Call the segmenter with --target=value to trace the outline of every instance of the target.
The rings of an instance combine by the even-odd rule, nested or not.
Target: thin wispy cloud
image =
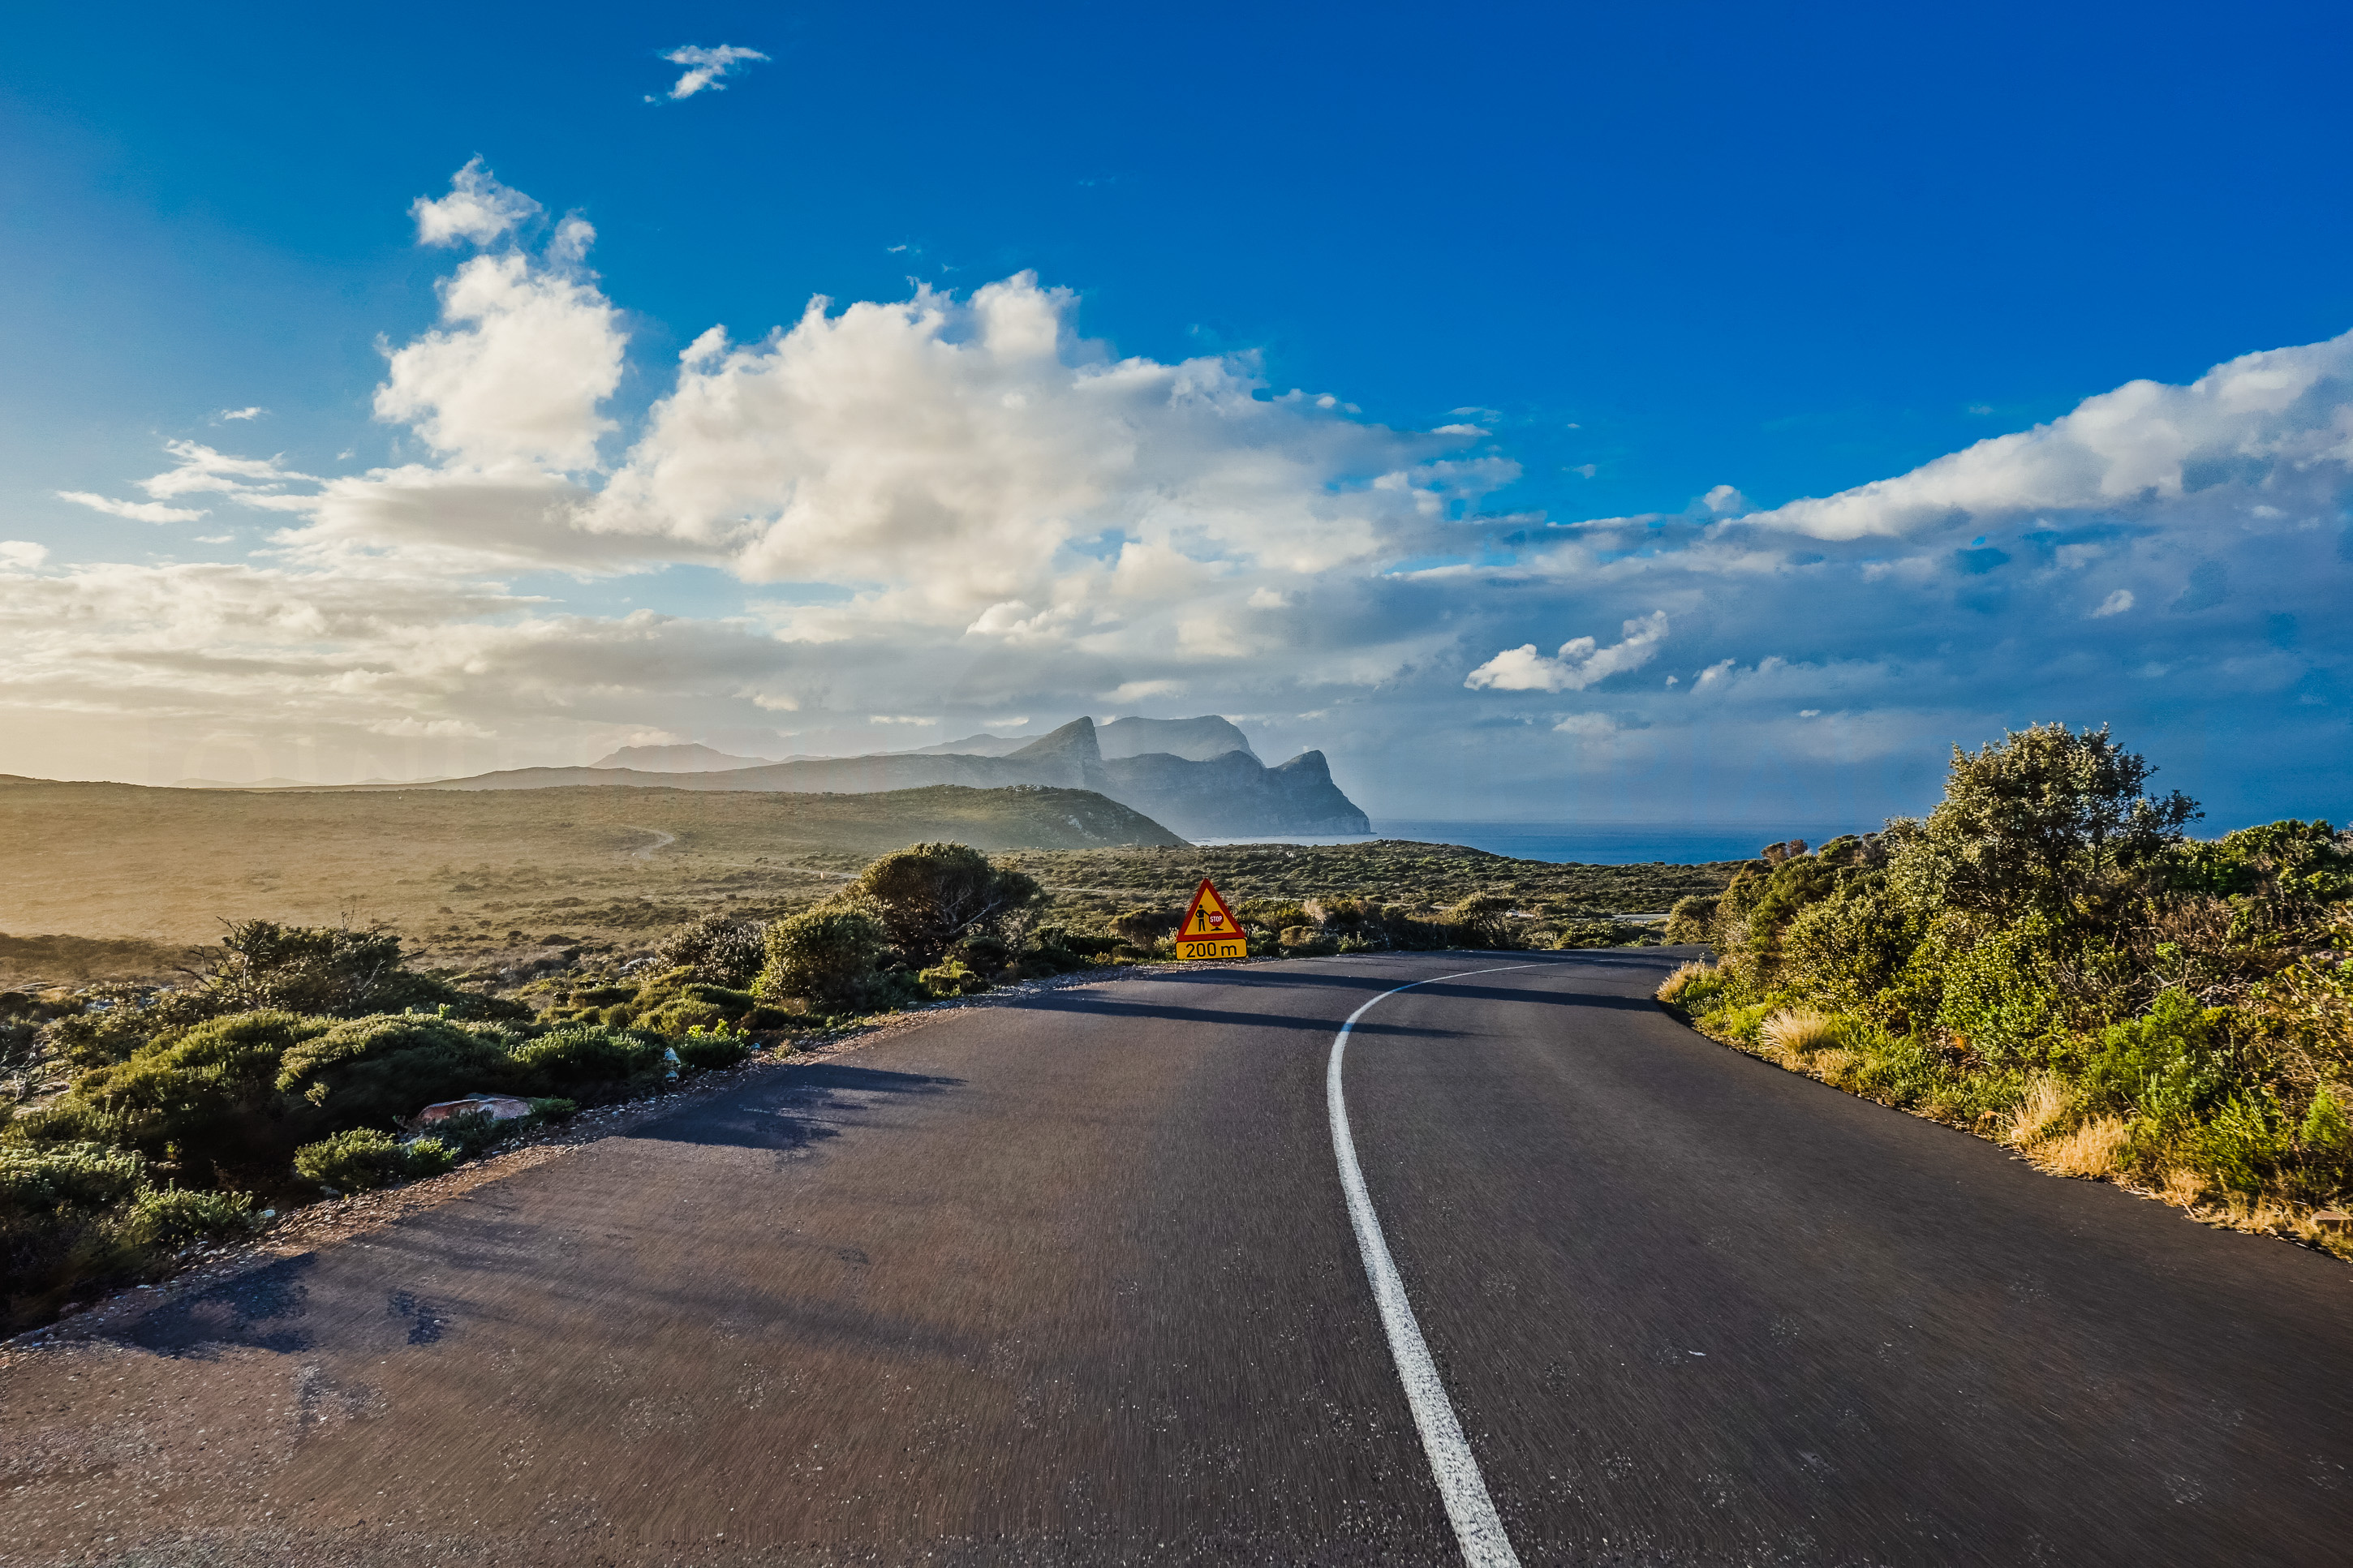
[[[267,414],[269,410],[258,405],[238,409],[219,411],[215,416],[216,422],[241,422],[254,420]]]
[[[724,90],[726,79],[752,62],[765,62],[771,58],[760,50],[723,44],[714,47],[686,46],[668,51],[662,58],[671,63],[689,67],[666,95],[671,100],[682,100],[705,90]],[[656,101],[649,95],[647,101]]]
[[[157,524],[195,521],[206,515],[205,510],[174,507],[156,502],[138,502],[120,500],[91,492],[61,490],[55,492],[58,498],[107,515]]]

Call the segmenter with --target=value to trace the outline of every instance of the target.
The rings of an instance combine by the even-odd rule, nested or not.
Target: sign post
[[[1247,942],[1240,924],[1208,879],[1203,878],[1174,939],[1178,960],[1239,958],[1247,957]]]

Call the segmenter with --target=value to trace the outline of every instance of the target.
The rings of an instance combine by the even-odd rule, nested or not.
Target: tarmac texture
[[[1988,1143],[1840,1093],[1697,1037],[1647,1000],[1674,952],[1377,955],[1131,977],[945,1015],[848,1056],[770,1073],[348,1241],[266,1264],[14,1361],[0,1381],[0,1563],[149,1564],[1451,1563],[1461,1559],[1382,1329],[1336,1172],[1324,1088],[1335,1030],[1362,1004],[1409,981],[1506,964],[1382,999],[1349,1037],[1345,1100],[1366,1187],[1452,1406],[1517,1557],[1525,1564],[2333,1564],[2353,1561],[2353,1269],[2315,1252],[2203,1226],[2110,1187],[2044,1177]]]

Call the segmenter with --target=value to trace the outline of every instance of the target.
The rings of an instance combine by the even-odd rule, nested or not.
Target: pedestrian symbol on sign
[[[1208,879],[1204,878],[1175,935],[1176,956],[1183,960],[1247,957],[1247,942],[1236,920]]]

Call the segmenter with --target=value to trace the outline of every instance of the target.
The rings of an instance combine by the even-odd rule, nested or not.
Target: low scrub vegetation
[[[420,1180],[485,1152],[518,1129],[479,1113],[417,1125],[425,1106],[475,1094],[530,1099],[535,1121],[656,1089],[683,1075],[736,1066],[760,1044],[1025,980],[1171,956],[1183,896],[1104,910],[1062,902],[1023,867],[962,844],[927,841],[866,861],[820,901],[764,918],[723,909],[679,921],[634,959],[575,951],[511,979],[504,995],[425,970],[392,931],[245,922],[229,930],[202,971],[176,988],[128,984],[0,993],[0,1243],[6,1323],[39,1321],[71,1294],[161,1272],[189,1247],[246,1232],[271,1205]],[[1451,901],[1309,889],[1237,903],[1250,954],[1271,957],[1450,948],[1520,949],[1651,943],[1655,932],[1587,904],[1504,881],[1483,888],[1440,877]]]
[[[1537,944],[1548,946],[1571,927],[1588,927],[1577,945],[1615,945],[1594,940],[1619,915],[1664,913],[1681,898],[1719,895],[1743,863],[1597,865],[1521,860],[1457,845],[1383,839],[1366,844],[1327,846],[1251,844],[1215,847],[1014,852],[999,861],[1033,876],[1050,890],[1050,917],[1076,928],[1099,924],[1137,908],[1180,910],[1201,878],[1208,876],[1230,900],[1293,908],[1338,896],[1376,903],[1431,922],[1472,897],[1498,898],[1554,935]]]
[[[2353,1168],[2353,837],[2323,821],[2282,821],[2196,842],[2184,830],[2200,814],[2185,796],[2145,793],[2151,768],[2101,730],[2073,732],[2054,724],[2015,732],[1973,754],[1955,750],[1945,800],[1927,816],[1810,849],[1801,841],[1770,846],[1718,895],[1687,897],[1674,907],[1667,939],[1712,944],[1716,962],[1682,965],[1658,992],[1708,1033],[1842,1088],[2006,1141],[2046,1171],[2130,1183],[2221,1222],[2294,1235],[2352,1253],[2343,1235],[2311,1217],[2347,1200]]]
[[[291,1202],[319,1191],[353,1192],[439,1173],[519,1130],[480,1113],[451,1117],[420,1135],[412,1121],[427,1104],[480,1093],[529,1098],[533,1121],[563,1120],[576,1105],[637,1095],[687,1073],[734,1065],[750,1053],[751,1040],[721,1006],[672,1031],[468,991],[412,968],[391,933],[254,923],[232,929],[207,972],[182,988],[0,994],[15,1089],[0,1105],[0,1321],[12,1328],[46,1318],[73,1293],[160,1273],[193,1247],[245,1234],[259,1221],[261,1197]],[[657,992],[646,1012],[664,1024],[697,1001],[691,968],[628,993]]]

